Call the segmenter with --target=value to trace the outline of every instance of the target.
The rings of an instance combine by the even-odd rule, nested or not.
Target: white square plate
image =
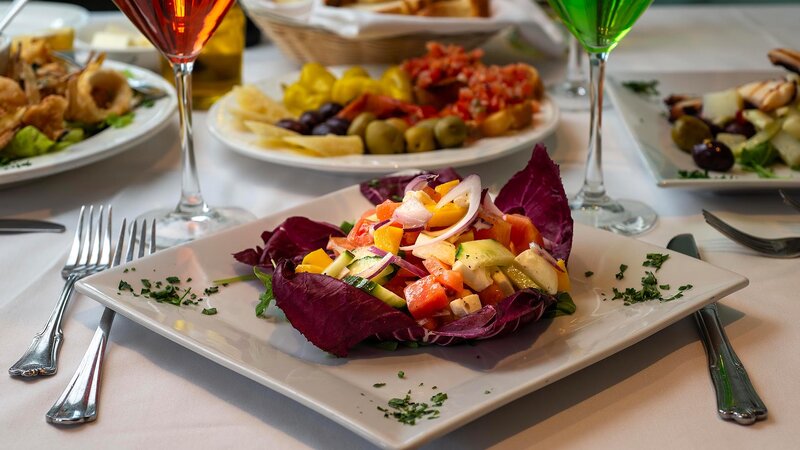
[[[480,342],[473,346],[403,348],[393,352],[362,346],[353,350],[349,358],[335,358],[316,348],[289,325],[275,306],[268,308],[269,319],[257,318],[254,312],[262,288],[255,282],[242,282],[223,287],[199,306],[175,306],[117,291],[121,279],[139,289],[141,277],[159,281],[174,275],[188,281],[194,292],[201,291],[215,280],[249,272],[247,268],[233,260],[231,253],[260,244],[260,233],[277,225],[286,217],[300,215],[337,224],[358,216],[370,206],[355,185],[281,213],[178,247],[172,248],[84,279],[77,289],[127,317],[177,343],[317,411],[380,446],[395,448],[413,447],[462,426],[488,412],[585,367],[639,341],[696,310],[747,285],[744,277],[676,253],[604,231],[577,225],[569,267],[572,274],[572,294],[578,309],[574,315],[534,323],[507,337]],[[669,302],[648,302],[625,307],[621,301],[603,300],[602,292],[611,298],[611,287],[640,286],[645,255],[651,252],[670,253],[670,258],[657,273],[660,283],[676,287],[689,283],[695,286],[683,298]],[[390,398],[403,397],[409,389],[414,400],[426,401],[438,391],[449,395],[437,420],[422,420],[412,427],[384,417],[377,407],[386,405]],[[621,263],[630,266],[623,281],[614,279]],[[201,315],[203,306],[217,307],[218,315]],[[396,376],[399,370],[406,372],[404,380]],[[594,275],[586,278],[585,271],[593,271]],[[372,386],[377,383],[387,383],[381,388]]]
[[[735,190],[739,191],[786,188],[800,188],[800,174],[781,163],[773,167],[778,178],[770,179],[760,178],[754,173],[736,169],[724,174],[712,173],[710,179],[681,179],[678,174],[679,170],[698,170],[691,155],[679,149],[671,140],[671,125],[666,117],[667,110],[662,99],[672,94],[692,94],[696,95],[733,88],[749,82],[769,79],[783,76],[782,71],[766,71],[706,72],[647,72],[615,73],[609,76],[607,85],[609,94],[622,119],[625,126],[636,142],[640,153],[648,169],[660,187],[711,190]],[[622,82],[633,81],[658,80],[659,95],[650,97],[638,94],[624,87]],[[727,178],[712,178],[723,174]]]

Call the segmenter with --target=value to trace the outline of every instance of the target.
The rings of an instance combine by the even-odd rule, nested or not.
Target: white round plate
[[[133,78],[139,79],[166,91],[170,95],[155,102],[153,106],[136,108],[133,122],[122,128],[108,128],[83,141],[68,147],[61,151],[30,158],[15,160],[4,166],[0,166],[0,187],[51,175],[86,165],[115,155],[147,139],[159,130],[167,126],[177,107],[176,94],[171,84],[155,73],[133,66],[107,60],[103,66],[117,70],[129,72]]]
[[[28,2],[24,7],[7,27],[4,33],[11,36],[24,35],[38,35],[49,29],[71,28],[77,29],[85,25],[89,19],[89,10],[76,5],[52,2],[35,2]],[[4,15],[12,2],[0,2],[0,17]]]
[[[386,173],[410,168],[427,169],[464,166],[498,158],[523,149],[530,149],[534,143],[543,139],[554,131],[559,121],[559,110],[555,103],[548,98],[543,99],[541,111],[535,115],[534,124],[526,129],[498,137],[481,139],[462,148],[441,150],[415,154],[381,155],[353,155],[338,157],[321,158],[305,156],[278,150],[271,150],[255,144],[257,138],[254,134],[238,130],[232,117],[225,106],[235,101],[232,94],[228,94],[214,104],[209,112],[208,123],[212,135],[218,139],[235,152],[256,159],[284,165],[329,172],[352,173]],[[263,91],[272,98],[278,99],[282,97],[280,84],[288,84],[298,79],[300,72],[293,72],[286,75],[265,80],[255,84]],[[329,68],[335,75],[343,72],[347,66]],[[381,73],[380,68],[376,66],[367,68],[372,74]]]

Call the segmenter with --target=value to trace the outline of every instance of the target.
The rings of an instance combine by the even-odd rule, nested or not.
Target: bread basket
[[[310,25],[288,14],[278,13],[264,8],[258,0],[240,0],[250,18],[282,51],[286,56],[299,63],[316,62],[326,65],[357,64],[391,64],[398,63],[404,59],[425,54],[425,44],[433,40],[448,44],[456,44],[468,49],[478,47],[496,34],[499,30],[465,32],[453,34],[419,33],[369,39],[352,39],[340,36],[327,30]]]

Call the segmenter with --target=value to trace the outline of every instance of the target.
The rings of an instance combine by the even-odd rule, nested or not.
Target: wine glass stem
[[[591,118],[587,161],[583,186],[578,196],[590,202],[594,199],[598,201],[604,197],[606,193],[604,185],[602,169],[602,119],[605,65],[609,53],[590,53],[589,57],[590,63],[590,110]]]
[[[192,108],[192,94],[191,75],[193,67],[193,62],[172,63],[175,79],[175,83],[178,96],[178,104],[180,123],[180,137],[182,152],[181,198],[175,212],[181,213],[202,215],[207,213],[209,209],[202,196],[198,178],[193,146],[193,137],[191,112]]]
[[[574,86],[581,86],[585,81],[585,75],[583,67],[583,62],[584,54],[578,40],[570,33],[568,33],[569,46],[568,51],[568,59],[566,79],[568,83]]]

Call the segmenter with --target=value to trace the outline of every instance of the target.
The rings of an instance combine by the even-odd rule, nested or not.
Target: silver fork
[[[781,189],[779,189],[779,193],[782,198],[784,203],[787,205],[792,207],[799,211],[800,211],[800,202],[789,196],[786,192]]]
[[[86,220],[86,207],[82,206],[71,250],[66,263],[61,272],[62,276],[66,281],[59,299],[44,329],[36,335],[27,351],[9,370],[10,375],[26,377],[55,374],[57,370],[57,356],[63,337],[61,326],[63,315],[68,304],[76,281],[88,275],[108,268],[111,256],[111,207],[107,207],[108,215],[105,227],[103,206],[99,206],[98,217],[95,223],[93,206],[88,207],[88,220]]]
[[[46,420],[51,423],[63,425],[75,425],[96,420],[97,414],[97,397],[99,389],[99,384],[107,341],[115,314],[113,310],[105,308],[102,317],[91,342],[78,368],[63,393],[46,414]],[[145,255],[145,243],[148,242],[147,254],[152,254],[155,250],[156,228],[153,220],[149,239],[147,235],[147,219],[141,223],[138,253],[135,256],[137,228],[136,221],[132,224],[128,241],[126,260],[128,262]],[[126,222],[123,221],[112,265],[116,267],[120,262],[124,241]]]
[[[752,249],[769,257],[782,258],[792,258],[800,256],[800,237],[796,237],[776,238],[772,239],[757,237],[739,230],[726,223],[708,211],[704,210],[702,212],[707,223],[734,241],[742,245]]]

